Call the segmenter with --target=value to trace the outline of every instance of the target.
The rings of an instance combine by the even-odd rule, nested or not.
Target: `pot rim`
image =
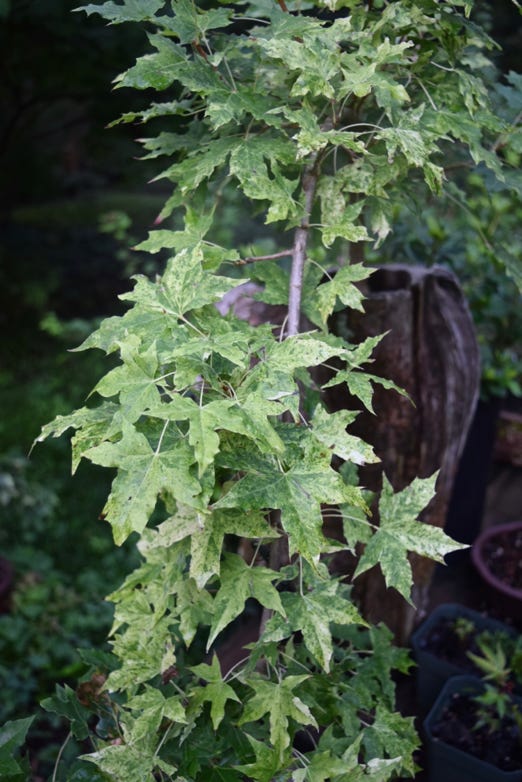
[[[473,545],[471,551],[471,557],[474,565],[483,579],[491,586],[503,594],[522,602],[522,588],[515,588],[497,578],[489,569],[486,564],[482,554],[482,550],[484,543],[501,534],[522,530],[522,521],[515,521],[492,526],[482,531]]]

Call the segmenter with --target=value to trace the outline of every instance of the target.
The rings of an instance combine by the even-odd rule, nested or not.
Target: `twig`
[[[295,231],[289,290],[288,323],[285,336],[294,336],[299,333],[303,276],[310,225],[309,220],[311,215],[318,176],[317,165],[317,156],[314,155],[305,170],[303,177],[303,189],[305,200],[305,212],[300,225]]]
[[[235,265],[244,265],[254,263],[259,261],[272,260],[280,258],[292,256],[293,252],[293,249],[286,250],[271,254],[256,256],[250,256],[239,260],[234,262]]]

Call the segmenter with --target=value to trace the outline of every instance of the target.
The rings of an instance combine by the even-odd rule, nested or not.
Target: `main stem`
[[[297,335],[300,330],[301,306],[304,268],[306,259],[306,253],[310,229],[309,222],[312,210],[318,176],[317,163],[317,156],[313,156],[306,168],[303,175],[303,187],[305,207],[305,211],[299,227],[295,230],[292,257],[292,261],[289,290],[288,318],[286,332],[287,337]]]
[[[310,228],[309,223],[313,205],[318,176],[317,156],[313,155],[305,170],[303,176],[303,186],[305,209],[301,222],[294,235],[294,241],[292,253],[292,263],[289,287],[289,300],[287,324],[285,333],[286,337],[294,336],[300,332],[300,322],[303,279],[309,233]],[[281,536],[271,544],[269,566],[273,571],[279,571],[284,563],[288,560],[288,543],[285,536]],[[262,613],[260,629],[261,636],[273,612],[265,607]]]

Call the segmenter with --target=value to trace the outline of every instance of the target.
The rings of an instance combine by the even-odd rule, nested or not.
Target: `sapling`
[[[155,279],[135,276],[133,290],[121,296],[130,306],[124,316],[108,318],[82,346],[117,354],[120,361],[94,387],[98,401],[44,427],[40,440],[72,429],[73,470],[82,458],[117,471],[103,514],[118,545],[134,533],[143,562],[110,597],[115,610],[111,657],[87,655],[94,666],[87,699],[61,687],[45,707],[73,718],[72,733],[91,744],[68,779],[216,781],[221,780],[384,780],[415,773],[413,723],[396,712],[391,669],[406,671],[410,664],[385,627],[368,626],[351,597],[351,583],[329,572],[329,560],[338,551],[359,552],[354,577],[379,564],[388,586],[411,598],[410,551],[439,560],[457,546],[439,530],[416,520],[434,493],[436,476],[417,480],[397,494],[385,477],[379,502],[379,524],[370,516],[364,489],[354,477],[357,466],[377,460],[371,447],[347,431],[357,412],[325,410],[312,368],[325,364],[340,368],[327,384],[345,387],[371,410],[373,384],[395,385],[366,371],[377,337],[356,346],[328,333],[328,318],[337,306],[364,307],[358,283],[370,274],[363,264],[342,260],[360,255],[361,242],[382,240],[389,230],[393,203],[412,187],[443,188],[445,163],[454,148],[500,173],[499,155],[487,146],[487,134],[509,130],[489,111],[487,95],[477,71],[489,42],[467,17],[472,3],[399,0],[305,2],[256,0],[210,7],[187,0],[127,0],[84,7],[113,23],[138,22],[146,27],[152,50],[116,79],[116,87],[159,91],[159,101],[120,120],[144,124],[162,120],[159,135],[141,139],[148,158],[172,157],[161,176],[175,186],[157,222],[183,217],[182,227],[156,229],[138,248],[168,254],[164,273]],[[219,221],[231,192],[244,210],[257,211],[274,230],[271,247],[230,247],[219,241]],[[262,284],[261,301],[286,308],[282,323],[253,326],[230,312],[222,316],[215,305],[250,276]],[[224,659],[224,642],[232,637],[240,648],[247,619],[252,637],[232,666]],[[323,513],[338,521],[335,539],[323,527]]]

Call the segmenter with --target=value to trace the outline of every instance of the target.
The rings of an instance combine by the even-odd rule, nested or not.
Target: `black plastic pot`
[[[437,739],[433,734],[433,729],[439,720],[447,704],[455,693],[480,693],[483,688],[481,682],[473,677],[459,676],[448,680],[428,715],[423,724],[427,753],[428,770],[430,782],[522,782],[522,769],[514,771],[504,771],[478,758]],[[518,699],[522,705],[522,700]]]
[[[489,630],[495,632],[501,631],[514,636],[514,631],[506,625],[483,615],[478,612],[459,604],[444,604],[437,607],[412,635],[411,644],[417,665],[417,698],[421,714],[425,714],[431,706],[447,680],[451,677],[459,675],[473,675],[458,665],[436,656],[430,649],[427,643],[428,636],[441,620],[447,619],[452,620],[462,617],[472,621],[478,632]]]

